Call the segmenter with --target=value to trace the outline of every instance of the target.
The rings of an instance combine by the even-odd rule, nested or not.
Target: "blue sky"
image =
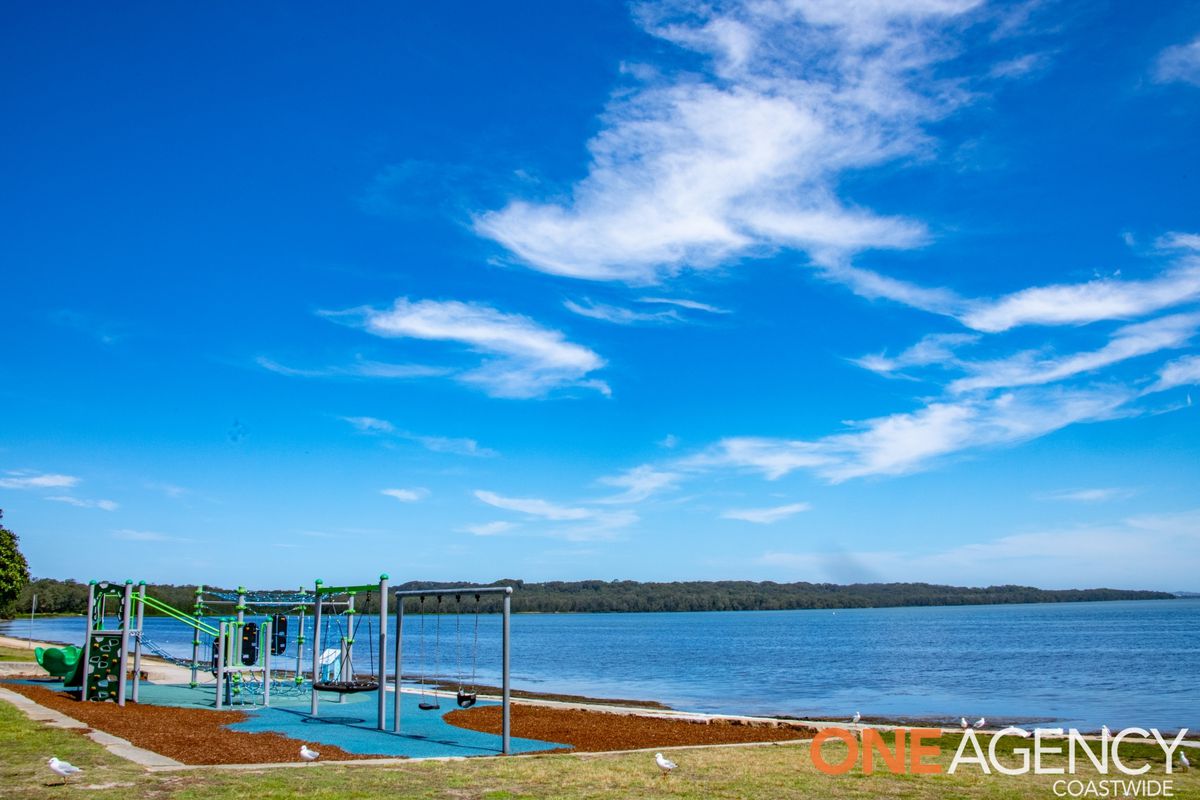
[[[271,585],[364,579],[644,579],[890,580],[1193,589],[1200,556],[1200,350],[1200,223],[1194,183],[1200,96],[1200,14],[1193,3],[1030,2],[819,0],[663,4],[579,3],[279,5],[22,6],[3,28],[2,251],[5,323],[0,334],[0,504],[38,576]]]

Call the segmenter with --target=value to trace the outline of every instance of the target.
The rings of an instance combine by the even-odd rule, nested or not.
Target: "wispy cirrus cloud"
[[[587,376],[605,366],[605,361],[589,348],[570,342],[562,332],[545,327],[525,316],[503,312],[484,304],[455,301],[411,300],[401,297],[386,309],[366,307],[337,312],[325,312],[325,316],[385,338],[408,338],[456,343],[486,357],[480,366],[455,372],[456,380],[479,388],[495,397],[527,399],[543,396],[555,389],[574,386],[590,388],[606,395],[610,392],[607,384]]]
[[[340,418],[350,424],[358,431],[368,434],[389,436],[414,442],[432,452],[478,457],[494,457],[499,455],[497,451],[480,445],[475,439],[463,437],[452,437],[425,435],[399,430],[391,421],[367,416]]]
[[[919,367],[952,363],[956,361],[956,352],[958,348],[977,342],[980,337],[974,334],[931,334],[924,337],[918,342],[894,357],[889,357],[883,354],[863,356],[852,362],[878,374],[891,375],[910,367]]]
[[[1102,488],[1091,488],[1062,490],[1038,495],[1041,499],[1073,502],[1094,503],[1131,497],[1134,493],[1132,490],[1118,487],[1104,487]]]
[[[430,492],[427,488],[419,487],[414,488],[391,488],[380,490],[380,493],[384,495],[406,503],[419,501],[429,496]]]
[[[726,467],[754,470],[773,480],[803,468],[833,483],[874,475],[901,475],[925,469],[941,458],[980,448],[1007,446],[1034,439],[1076,423],[1106,420],[1138,413],[1126,405],[1138,393],[1121,385],[1085,388],[1026,389],[990,397],[928,403],[915,411],[895,414],[854,423],[849,431],[811,440],[795,440],[761,437],[730,437],[681,463],[694,469]]]
[[[632,91],[617,94],[601,117],[601,131],[589,142],[590,170],[563,204],[518,200],[475,219],[476,231],[501,243],[525,264],[542,271],[581,278],[649,284],[686,269],[707,270],[780,247],[802,249],[818,264],[829,265],[866,248],[911,248],[929,239],[923,223],[875,213],[837,197],[838,178],[844,171],[877,165],[920,151],[928,140],[921,126],[944,115],[967,99],[952,81],[937,79],[933,67],[953,54],[944,33],[980,4],[975,0],[954,0],[861,4],[809,0],[793,3],[636,5],[636,16],[648,33],[708,59],[708,74],[646,71]]]
[[[517,524],[507,521],[494,521],[490,522],[465,526],[460,529],[463,532],[470,533],[476,536],[492,536],[501,535],[509,532],[517,528]]]
[[[601,484],[623,489],[619,494],[600,499],[594,502],[608,504],[638,503],[657,493],[670,489],[677,485],[685,476],[680,472],[658,469],[650,465],[641,465],[614,476],[603,477],[599,480]]]
[[[1155,62],[1153,73],[1155,80],[1162,83],[1182,82],[1200,86],[1200,36],[1187,43],[1170,46],[1161,52]]]
[[[670,324],[696,322],[696,316],[686,312],[701,312],[705,314],[726,314],[730,311],[705,303],[684,299],[657,297],[641,297],[634,300],[640,307],[629,307],[597,302],[587,299],[582,301],[566,300],[563,305],[571,312],[585,317],[622,325],[659,324]],[[649,310],[646,306],[654,307],[658,310]]]
[[[63,503],[81,508],[93,508],[106,511],[114,511],[118,510],[120,506],[117,502],[106,499],[99,499],[95,500],[78,498],[73,496],[58,495],[45,497],[46,500]]]
[[[759,524],[771,524],[811,509],[811,505],[807,503],[794,503],[774,507],[742,509],[732,509],[725,511],[721,514],[722,518],[749,522]]]
[[[39,489],[56,489],[71,488],[77,485],[81,480],[77,477],[63,474],[41,473],[29,470],[12,470],[4,473],[5,477],[0,477],[0,488],[20,490]]]
[[[1174,315],[1123,327],[1116,331],[1105,346],[1097,350],[1058,357],[1047,357],[1027,350],[994,362],[959,363],[970,374],[952,382],[949,389],[955,393],[985,389],[1043,384],[1061,381],[1079,374],[1091,372],[1136,357],[1186,346],[1195,335],[1200,323],[1200,313]]]
[[[261,355],[254,360],[262,368],[274,373],[291,377],[316,378],[404,379],[423,378],[445,376],[452,372],[450,368],[416,364],[397,364],[370,360],[359,357],[350,364],[319,367],[295,367],[286,365]]]
[[[476,490],[473,496],[487,505],[521,514],[528,518],[554,524],[546,530],[548,535],[573,541],[585,541],[611,539],[620,531],[639,521],[638,515],[629,509],[615,510],[599,509],[576,505],[564,505],[538,498],[504,496],[487,490]]]

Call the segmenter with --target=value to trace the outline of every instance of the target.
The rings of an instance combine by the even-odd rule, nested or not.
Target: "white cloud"
[[[81,508],[94,508],[107,511],[115,511],[119,509],[119,504],[115,501],[104,499],[96,500],[82,499],[71,496],[49,496],[44,499],[52,501],[59,502]]]
[[[694,468],[732,467],[756,470],[773,480],[798,469],[807,469],[834,483],[858,477],[905,474],[927,468],[933,461],[956,453],[984,447],[1005,446],[1031,440],[1076,423],[1104,420],[1134,413],[1124,406],[1136,395],[1132,390],[1118,386],[1068,389],[1028,389],[986,398],[974,398],[951,402],[932,402],[913,412],[899,413],[855,423],[851,432],[833,434],[813,441],[744,437],[725,438],[704,453],[679,463]]]
[[[391,433],[395,431],[395,427],[389,421],[367,416],[361,416],[359,417],[342,417],[343,420],[349,423],[361,432],[370,433]]]
[[[1040,357],[1037,353],[1026,351],[995,361],[962,364],[970,374],[951,383],[950,390],[955,393],[1003,387],[1015,387],[1050,383],[1095,370],[1129,359],[1166,349],[1183,347],[1193,338],[1200,323],[1200,314],[1180,314],[1119,328],[1105,346],[1096,351],[1072,354],[1064,357]]]
[[[654,494],[672,488],[684,477],[681,473],[656,469],[649,465],[641,465],[618,475],[599,479],[601,484],[624,489],[620,494],[601,499],[595,502],[610,504],[633,503],[641,502]]]
[[[732,313],[727,309],[721,308],[713,305],[687,299],[658,297],[640,297],[637,302],[653,304],[665,304],[696,311],[702,311],[714,314],[725,314]]]
[[[120,529],[112,532],[113,538],[127,541],[148,542],[187,541],[166,535],[158,532],[127,529]]]
[[[553,521],[583,520],[593,516],[594,512],[582,507],[570,507],[554,504],[544,500],[535,498],[519,498],[505,497],[490,491],[478,490],[473,493],[478,500],[494,507],[514,511],[531,516]]]
[[[1162,51],[1156,61],[1154,72],[1155,79],[1160,82],[1186,82],[1200,87],[1200,36],[1188,43],[1169,47]]]
[[[1167,362],[1159,372],[1159,377],[1156,383],[1149,388],[1146,393],[1158,392],[1182,386],[1200,385],[1200,355],[1189,355]]]
[[[6,471],[6,477],[0,478],[0,488],[13,489],[58,489],[75,487],[81,480],[74,476],[59,474],[38,473],[27,470]]]
[[[478,386],[494,397],[521,398],[538,397],[562,386],[583,386],[609,394],[605,383],[585,377],[606,365],[604,360],[590,349],[568,341],[561,332],[546,328],[525,316],[504,313],[483,304],[452,301],[413,301],[399,297],[389,309],[366,308],[326,314],[331,317],[355,323],[374,335],[392,338],[411,338],[459,343],[487,356],[482,365],[458,374],[459,381]]]
[[[457,437],[450,437],[404,434],[405,438],[413,440],[428,450],[434,452],[475,457],[496,457],[499,453],[492,449],[480,446],[476,439]]]
[[[864,368],[880,374],[888,375],[909,367],[935,365],[946,365],[956,363],[955,348],[974,343],[980,338],[976,334],[932,334],[924,337],[918,342],[894,357],[889,358],[885,355],[870,355],[855,359],[854,363]]]
[[[499,535],[510,531],[517,527],[515,523],[504,521],[495,521],[491,522],[463,527],[461,530],[477,536],[490,536]]]
[[[681,321],[682,317],[674,310],[650,312],[645,312],[623,307],[593,302],[586,299],[583,304],[568,300],[563,305],[571,312],[581,316],[617,324],[628,325],[643,323],[668,323]]]
[[[722,518],[745,521],[760,524],[771,524],[799,513],[810,510],[811,506],[807,503],[796,503],[774,507],[747,509],[730,509],[721,514]]]
[[[1100,279],[1078,284],[1062,284],[1024,289],[993,301],[978,301],[960,318],[970,328],[985,332],[1000,332],[1024,325],[1054,325],[1083,324],[1101,320],[1135,318],[1200,298],[1200,259],[1191,256],[1157,277],[1141,281],[1125,281],[1110,279]]]
[[[876,581],[916,581],[973,586],[1015,584],[1054,588],[1104,587],[1171,590],[1195,585],[1194,565],[1200,561],[1200,509],[1181,512],[1143,515],[1108,523],[1020,533],[931,553],[908,551],[830,553],[826,552],[766,552],[754,562],[783,570],[788,578],[845,580],[846,564],[853,565],[853,570]]]
[[[951,81],[937,81],[932,68],[953,52],[942,44],[943,27],[978,5],[974,0],[879,3],[807,2],[730,4],[719,10],[697,3],[672,20],[650,5],[638,5],[638,18],[650,33],[708,58],[712,64],[709,76],[640,71],[641,85],[615,96],[602,116],[600,132],[589,142],[590,170],[563,204],[512,201],[505,208],[477,217],[476,231],[497,241],[534,269],[574,277],[648,284],[686,269],[705,270],[782,246],[803,249],[822,265],[863,249],[914,247],[928,239],[923,224],[858,208],[837,197],[838,177],[845,171],[877,165],[921,150],[928,141],[920,126],[946,114],[966,98]]]
[[[365,433],[393,435],[399,438],[415,442],[431,452],[478,457],[493,457],[499,454],[494,450],[480,446],[476,440],[469,438],[462,438],[424,435],[398,430],[394,424],[387,420],[366,416],[360,417],[340,417],[345,421],[351,424],[358,430]]]
[[[1112,487],[1105,488],[1093,488],[1066,490],[1048,493],[1041,495],[1042,499],[1090,503],[1101,502],[1116,499],[1123,499],[1132,496],[1133,492],[1127,489]]]
[[[429,495],[429,489],[418,487],[416,488],[394,488],[381,490],[381,494],[394,498],[402,502],[415,502],[421,500]]]
[[[415,364],[397,364],[367,360],[359,358],[349,365],[311,368],[298,368],[285,365],[266,357],[261,356],[255,359],[259,366],[271,372],[291,377],[322,378],[365,378],[406,379],[445,376],[452,371],[446,368]]]
[[[572,541],[611,540],[621,530],[639,521],[638,515],[629,509],[613,511],[575,506],[564,506],[537,498],[521,498],[505,497],[490,491],[478,490],[473,493],[477,499],[491,506],[515,512],[549,523],[571,523],[564,526],[556,526],[546,530],[547,535]]]

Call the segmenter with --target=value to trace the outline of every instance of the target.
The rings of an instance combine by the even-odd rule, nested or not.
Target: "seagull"
[[[978,730],[983,728],[986,724],[986,717],[981,717],[974,723],[973,727]]]
[[[969,728],[970,726],[968,722],[965,717],[960,717],[960,724],[963,729]]]
[[[1182,751],[1179,755],[1179,761],[1182,767],[1186,770],[1190,770],[1190,763],[1188,759]]]
[[[1106,738],[1111,736],[1110,728],[1106,725],[1102,725],[1101,732],[1102,737]]]
[[[300,749],[300,755],[302,759],[307,762],[312,762],[318,759],[321,754],[317,751],[311,750],[306,745],[302,745]]]
[[[856,711],[853,716],[851,721],[854,725],[860,722],[862,718],[861,712]]]
[[[80,774],[82,770],[65,761],[61,761],[56,757],[51,757],[48,761],[49,768],[54,772],[63,778],[64,785],[68,778],[73,775]]]
[[[665,758],[661,752],[655,754],[655,761],[658,767],[661,769],[664,776],[669,774],[673,770],[677,768],[677,763]]]

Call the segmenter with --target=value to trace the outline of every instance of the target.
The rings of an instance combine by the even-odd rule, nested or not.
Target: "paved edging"
[[[52,709],[47,708],[20,694],[0,687],[0,698],[10,703],[32,720],[44,723],[52,727],[64,729],[87,730],[86,736],[113,754],[119,757],[147,768],[170,768],[186,766],[176,760],[143,748],[137,747],[127,740],[99,730],[92,729],[84,723]]]

